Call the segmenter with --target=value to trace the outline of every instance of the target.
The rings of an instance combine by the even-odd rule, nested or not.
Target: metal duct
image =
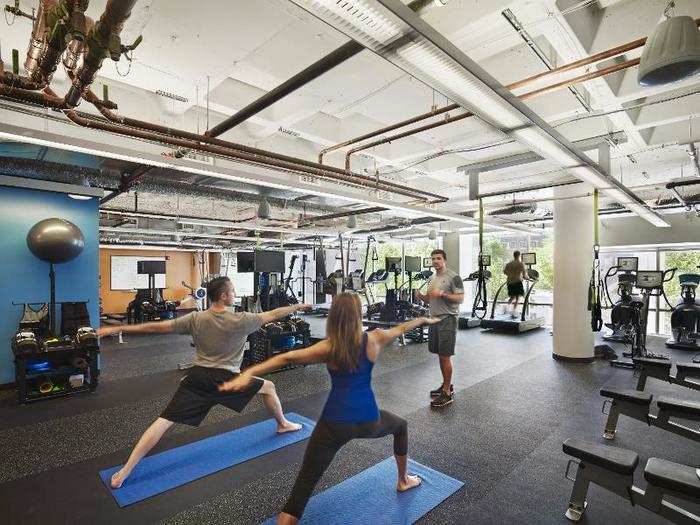
[[[124,23],[130,15],[136,0],[109,0],[103,14],[88,35],[86,39],[87,51],[84,56],[82,65],[75,75],[72,85],[65,98],[66,104],[71,107],[77,106],[84,92],[92,83],[105,58],[109,55],[116,56],[121,55],[121,42],[119,38]]]
[[[87,180],[92,187],[117,188],[121,182],[121,173],[116,170],[101,170],[35,160],[36,159],[0,158],[0,172],[7,175],[35,179],[48,180],[70,184],[82,184],[82,180]],[[202,198],[252,204],[257,206],[259,202],[259,195],[225,189],[201,186],[151,176],[145,177],[138,186],[140,192],[151,193],[159,195],[176,195],[197,198]],[[315,205],[306,203],[298,204],[293,201],[274,197],[268,197],[268,202],[274,207],[297,211],[313,211],[326,212],[336,209],[330,206]]]
[[[489,211],[487,213],[492,216],[504,215],[527,214],[534,214],[537,210],[537,204],[530,204],[528,205],[516,205],[508,206]]]

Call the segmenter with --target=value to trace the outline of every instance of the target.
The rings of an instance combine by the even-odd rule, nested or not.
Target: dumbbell
[[[97,336],[95,331],[92,327],[86,326],[87,327],[82,327],[77,330],[75,338],[76,345],[79,347],[93,346],[96,345],[97,340]]]
[[[35,353],[39,351],[39,345],[33,332],[25,331],[21,331],[16,333],[12,339],[11,344],[14,353],[20,355],[24,354]]]
[[[273,336],[281,334],[283,332],[283,328],[281,324],[282,323],[275,322],[271,323],[268,323],[264,328],[268,336]]]

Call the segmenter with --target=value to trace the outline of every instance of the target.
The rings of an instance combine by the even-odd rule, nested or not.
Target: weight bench
[[[664,359],[640,358],[633,358],[634,365],[639,369],[639,377],[636,389],[642,392],[645,388],[647,379],[650,377],[696,390],[700,390],[700,381],[694,381],[689,379],[696,379],[700,380],[700,364],[688,363],[676,363],[677,372],[675,376],[671,375],[672,362]]]
[[[626,499],[633,505],[638,505],[676,524],[700,524],[700,516],[694,514],[663,499],[666,495],[696,504],[700,501],[700,471],[691,466],[683,465],[656,458],[650,458],[646,463],[644,474],[647,484],[645,491],[633,485],[634,472],[638,466],[639,458],[637,453],[625,449],[597,444],[569,437],[563,444],[563,452],[575,458],[568,461],[565,477],[574,483],[568,507],[565,516],[572,521],[579,521],[587,505],[586,498],[589,486],[593,483]],[[575,478],[569,477],[569,471],[572,464],[578,464]]]
[[[621,414],[643,422],[650,426],[654,426],[700,443],[700,431],[670,421],[670,418],[676,418],[695,421],[700,421],[700,403],[661,396],[657,399],[658,415],[650,415],[650,408],[653,397],[651,394],[634,390],[614,390],[602,389],[600,392],[602,396],[609,398],[604,401],[602,412],[608,416],[603,433],[603,438],[611,440],[615,437],[618,420]],[[610,412],[606,413],[605,408],[610,403]]]

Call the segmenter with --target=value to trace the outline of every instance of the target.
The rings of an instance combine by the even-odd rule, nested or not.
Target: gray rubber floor
[[[428,391],[438,385],[440,376],[436,360],[422,344],[387,349],[375,369],[374,388],[381,406],[408,418],[411,456],[418,461],[466,482],[466,486],[424,517],[419,523],[523,523],[532,524],[569,523],[563,516],[572,484],[563,477],[567,459],[560,446],[565,438],[575,436],[603,443],[600,387],[633,388],[636,381],[631,371],[616,369],[603,360],[589,365],[565,364],[551,359],[551,337],[546,329],[514,337],[475,329],[459,333],[454,379],[456,395],[454,405],[439,411],[430,409]],[[98,470],[124,462],[134,442],[165,406],[182,375],[176,365],[193,357],[188,338],[178,336],[128,337],[122,346],[113,339],[103,341],[101,385],[96,393],[18,407],[13,392],[0,392],[0,524],[154,523],[187,524],[218,523],[257,523],[281,509],[296,474],[306,445],[305,441],[191,483],[121,510],[98,479]],[[651,455],[700,467],[700,445],[686,439],[623,417],[614,444],[638,451],[644,463]],[[317,418],[330,386],[327,374],[321,366],[312,366],[271,375],[286,409]],[[217,406],[198,430],[177,426],[156,449],[161,451],[268,418],[259,401],[254,400],[241,416]],[[391,439],[353,442],[343,449],[317,489],[324,490],[391,455]],[[581,523],[630,524],[663,523],[660,518],[594,486],[589,493],[588,508]],[[646,390],[700,401],[700,392],[651,380]],[[323,334],[323,319],[315,319],[314,334]],[[689,360],[689,353],[672,351],[675,360]],[[654,350],[667,353],[660,341],[650,341]],[[646,486],[639,468],[637,486]]]

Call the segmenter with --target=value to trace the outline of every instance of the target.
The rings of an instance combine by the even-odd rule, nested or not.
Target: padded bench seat
[[[663,396],[658,398],[657,405],[662,409],[667,409],[677,413],[681,413],[694,416],[700,416],[700,402],[673,398]]]
[[[641,358],[633,358],[633,362],[636,364],[640,364],[649,366],[653,366],[670,369],[672,365],[671,361],[666,359]]]
[[[597,444],[574,438],[568,438],[563,444],[563,450],[566,454],[577,458],[583,461],[623,475],[631,475],[637,467],[639,461],[639,457],[637,453],[625,449]]]
[[[679,363],[676,365],[678,371],[683,373],[687,377],[700,377],[700,364],[690,363]]]
[[[626,401],[640,405],[650,405],[652,399],[652,395],[646,392],[642,392],[635,390],[617,390],[601,389],[600,394],[605,397]]]
[[[644,473],[645,479],[651,484],[661,488],[677,492],[683,494],[700,501],[700,479],[694,467],[683,465],[657,458],[650,458],[646,465]]]

